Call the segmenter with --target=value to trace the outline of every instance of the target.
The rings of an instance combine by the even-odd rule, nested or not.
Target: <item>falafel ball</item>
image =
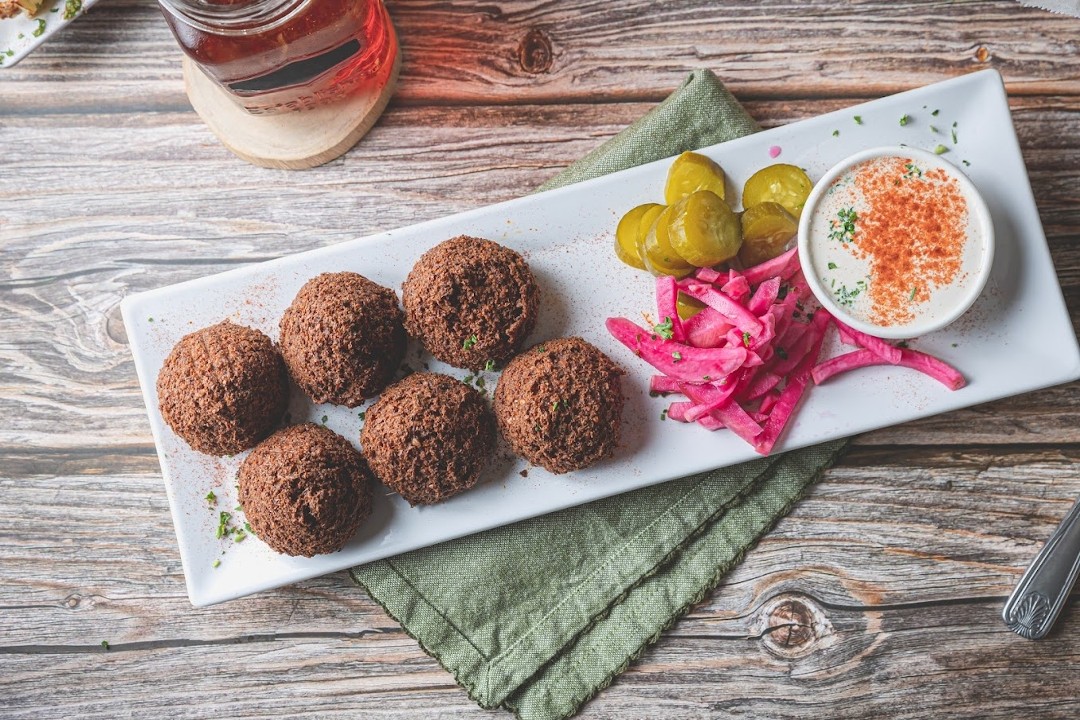
[[[161,415],[170,428],[196,451],[218,456],[235,454],[250,448],[269,435],[286,410],[289,392],[286,369],[282,358],[270,339],[258,330],[225,321],[187,334],[173,347],[159,371],[156,385]]]
[[[280,342],[282,355],[294,382],[316,403],[332,403],[354,408],[376,394],[389,383],[404,357],[407,340],[403,324],[403,317],[395,292],[353,272],[322,273],[308,281],[300,290],[280,320]]]
[[[257,537],[279,553],[306,557],[338,551],[355,535],[362,521],[370,515],[372,503],[369,472],[361,455],[347,440],[324,427],[309,422],[282,429],[258,445],[242,463],[238,476],[239,498],[246,519]]]
[[[540,292],[535,277],[520,254],[493,241],[467,236],[459,236],[443,242],[423,254],[412,269],[403,284],[402,295],[408,332],[419,340],[434,357],[453,366],[479,372],[492,364],[501,366],[517,352],[535,326],[538,313]]]
[[[581,338],[570,337],[548,341],[534,346],[511,361],[499,379],[494,398],[494,409],[501,432],[515,452],[533,464],[558,474],[582,469],[602,459],[612,456],[619,442],[623,404],[620,379],[622,371],[608,356]]]
[[[360,442],[374,475],[412,505],[438,503],[475,485],[494,452],[496,439],[495,419],[481,395],[474,389],[447,375],[431,373],[414,373],[387,389],[366,414]]]

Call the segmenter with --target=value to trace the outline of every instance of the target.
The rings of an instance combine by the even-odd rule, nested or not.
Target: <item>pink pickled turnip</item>
[[[952,390],[957,390],[965,386],[966,382],[961,373],[947,363],[927,354],[908,349],[901,349],[901,360],[897,363],[891,363],[881,356],[871,350],[864,348],[837,356],[814,367],[813,376],[815,384],[821,384],[837,374],[864,367],[878,365],[893,364],[917,370],[937,380]]]
[[[606,324],[609,332],[632,351],[665,375],[689,382],[704,382],[725,376],[742,366],[748,356],[745,348],[699,348],[665,339],[638,326],[625,318],[610,318]]]
[[[766,456],[782,438],[812,382],[819,385],[834,374],[869,365],[893,364],[920,370],[955,390],[964,385],[964,378],[951,366],[925,353],[899,348],[846,326],[815,305],[803,309],[813,298],[800,268],[795,249],[743,271],[702,268],[683,280],[661,277],[656,280],[656,299],[660,323],[649,330],[621,317],[607,319],[607,330],[620,342],[660,372],[649,380],[651,393],[679,393],[688,399],[671,402],[665,413],[673,420],[697,424],[709,430],[728,429]],[[821,363],[817,362],[829,324],[835,325],[843,341],[861,348]],[[706,304],[705,308],[683,322],[677,315],[679,291]]]

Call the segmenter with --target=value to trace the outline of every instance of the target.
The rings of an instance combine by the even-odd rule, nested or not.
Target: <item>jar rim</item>
[[[241,35],[266,32],[290,21],[310,4],[312,0],[252,0],[242,3],[217,3],[204,0],[157,0],[161,8],[179,21],[203,32],[221,35]]]

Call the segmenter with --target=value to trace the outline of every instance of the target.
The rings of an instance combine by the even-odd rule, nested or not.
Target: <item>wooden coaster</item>
[[[281,169],[306,169],[326,163],[344,154],[368,132],[383,112],[395,88],[401,64],[401,53],[398,47],[386,84],[377,92],[357,93],[339,102],[310,109],[272,115],[252,115],[239,106],[226,92],[187,56],[183,57],[183,72],[187,94],[195,110],[224,146],[243,159],[258,166]]]

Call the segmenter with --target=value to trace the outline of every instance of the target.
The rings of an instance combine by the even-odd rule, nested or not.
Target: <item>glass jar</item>
[[[242,107],[252,114],[271,114],[308,108],[337,101],[355,92],[378,91],[388,82],[398,50],[394,33],[382,0],[159,0],[162,11],[182,49]]]

